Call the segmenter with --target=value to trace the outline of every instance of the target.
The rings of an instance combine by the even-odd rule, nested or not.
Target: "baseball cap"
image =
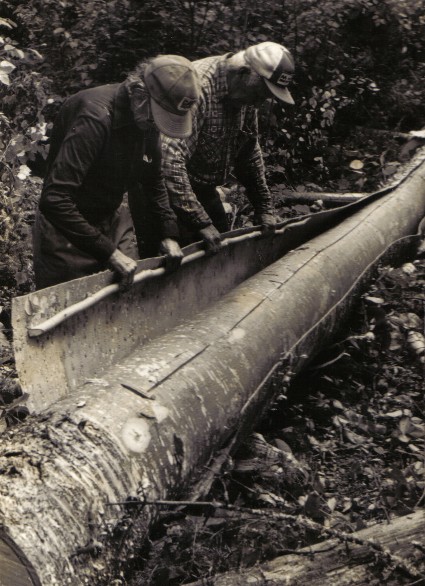
[[[257,74],[261,76],[272,93],[279,99],[287,103],[291,104],[295,103],[287,87],[292,80],[295,67],[294,60],[289,50],[285,47],[279,44],[272,42],[265,42],[252,46],[245,50],[244,54],[246,62]]]
[[[144,75],[145,84],[150,94],[152,113],[155,123],[161,132],[168,136],[176,138],[184,138],[190,136],[192,132],[191,108],[197,101],[200,95],[200,84],[196,73],[190,61],[183,57],[175,55],[164,55],[152,59],[146,68]]]

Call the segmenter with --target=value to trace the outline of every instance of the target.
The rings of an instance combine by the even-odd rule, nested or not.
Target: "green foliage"
[[[32,284],[31,241],[31,223],[38,195],[38,189],[34,190],[35,181],[27,182],[31,172],[28,165],[35,161],[38,156],[44,159],[47,155],[46,135],[47,124],[43,113],[54,98],[48,97],[49,80],[36,71],[43,58],[37,50],[32,48],[21,49],[12,35],[17,29],[16,23],[8,18],[0,18],[0,32],[6,31],[5,36],[0,36],[0,94],[3,109],[0,113],[0,264],[1,299],[4,303],[11,295],[28,291]]]
[[[268,40],[284,43],[295,53],[299,67],[298,84],[303,93],[316,85],[328,92],[343,74],[345,82],[341,87],[357,110],[357,99],[361,97],[360,115],[367,115],[369,105],[377,101],[377,88],[391,88],[396,79],[403,85],[413,84],[412,64],[423,59],[425,42],[422,34],[425,16],[417,1],[373,0],[300,0],[294,3],[271,1],[264,5],[253,0],[162,0],[96,0],[89,2],[82,0],[30,0],[9,0],[10,11],[18,25],[18,35],[26,46],[38,48],[47,58],[36,71],[54,78],[58,88],[67,92],[95,83],[120,79],[143,57],[161,52],[175,52],[194,58],[214,53],[239,50],[250,44]],[[414,98],[419,104],[419,96],[412,90],[408,98]],[[401,73],[409,74],[404,78]]]
[[[43,76],[36,70],[43,59],[42,55],[35,49],[30,48],[22,50],[12,38],[5,36],[0,38],[0,94],[2,98],[3,110],[0,114],[0,149],[2,153],[0,160],[0,171],[2,183],[12,189],[16,183],[26,178],[30,173],[27,163],[35,160],[37,156],[47,157],[46,137],[47,125],[43,111],[54,98],[49,98],[49,80]],[[13,30],[17,25],[11,20],[0,19],[0,29]]]
[[[295,54],[298,66],[296,86],[292,89],[297,105],[289,110],[276,105],[267,142],[270,155],[269,163],[285,167],[285,180],[290,182],[309,175],[319,182],[328,178],[329,171],[326,161],[333,143],[348,134],[353,126],[371,126],[378,129],[389,128],[404,130],[421,127],[425,123],[424,88],[425,67],[423,61],[425,43],[420,33],[424,24],[424,14],[417,2],[406,0],[402,3],[389,0],[382,2],[375,0],[324,0],[319,3],[311,0],[297,2],[295,9],[287,14],[285,42]]]
[[[33,179],[31,182],[20,181],[20,185],[11,192],[1,186],[0,192],[0,299],[4,302],[10,300],[11,296],[28,292],[31,288],[33,275],[32,266],[31,227],[38,195],[38,186]]]
[[[295,54],[297,65],[296,81],[292,89],[296,104],[293,108],[274,103],[272,109],[265,107],[263,114],[263,144],[272,181],[296,183],[307,178],[320,182],[328,179],[333,147],[354,125],[405,131],[425,125],[425,41],[423,35],[425,16],[420,5],[414,0],[303,0],[289,3],[273,0],[265,4],[250,0],[103,0],[6,0],[0,22],[0,31],[6,31],[0,46],[0,89],[5,94],[3,123],[8,129],[7,153],[3,160],[16,174],[22,165],[46,154],[45,137],[61,97],[85,87],[122,80],[140,59],[159,53],[171,52],[185,55],[191,59],[238,50],[254,43],[270,40],[285,44]]]

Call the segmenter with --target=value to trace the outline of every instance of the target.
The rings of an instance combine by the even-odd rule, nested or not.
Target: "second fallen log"
[[[387,583],[380,571],[401,576],[410,576],[410,583],[419,585],[425,583],[425,575],[415,567],[415,562],[423,561],[423,537],[425,530],[425,514],[421,511],[395,519],[388,523],[382,523],[349,535],[352,541],[329,539],[287,555],[280,556],[259,566],[238,571],[230,572],[189,584],[188,586],[262,586],[296,586],[308,584],[310,586],[360,586],[373,583]],[[396,566],[399,559],[400,565]]]

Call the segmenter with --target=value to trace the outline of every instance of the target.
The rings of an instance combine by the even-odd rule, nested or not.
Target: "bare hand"
[[[266,236],[274,233],[276,228],[276,219],[274,215],[270,213],[263,213],[260,217],[260,221],[262,232],[262,234]]]
[[[165,262],[165,266],[166,270],[176,270],[180,265],[184,255],[178,243],[174,240],[170,238],[166,238],[160,242],[160,250],[166,257]]]
[[[222,246],[221,241],[221,236],[217,229],[212,225],[210,225],[200,230],[199,232],[205,243],[207,251],[213,253],[217,253]]]
[[[120,280],[120,289],[124,291],[130,288],[133,282],[134,278],[134,274],[137,267],[136,261],[127,256],[123,254],[120,250],[116,249],[108,259],[108,264],[109,268],[115,272],[118,276]]]

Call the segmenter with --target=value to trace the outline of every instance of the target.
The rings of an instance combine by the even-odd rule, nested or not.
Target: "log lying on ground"
[[[147,343],[214,303],[242,282],[300,245],[351,215],[358,202],[342,207],[279,222],[274,237],[262,238],[259,228],[244,228],[228,233],[219,254],[206,256],[201,243],[196,243],[184,248],[185,256],[180,270],[165,275],[161,257],[138,261],[137,283],[126,293],[110,294],[118,288],[117,283],[111,283],[112,273],[108,271],[54,286],[13,299],[13,341],[16,366],[22,388],[28,396],[26,404],[30,411],[40,412],[69,394],[89,380],[97,377],[104,364],[112,364],[127,356],[134,348]],[[378,192],[368,197],[374,199],[382,195]],[[151,278],[160,272],[162,277]]]
[[[425,210],[425,167],[423,163],[400,187],[251,277],[208,308],[146,343],[113,365],[101,364],[99,374],[39,415],[6,433],[0,449],[0,516],[4,534],[3,554],[11,571],[26,572],[27,583],[48,586],[112,584],[111,570],[117,557],[114,540],[107,539],[124,510],[107,506],[137,493],[149,501],[185,496],[194,477],[208,462],[211,456],[251,421],[255,421],[272,398],[266,381],[284,362],[296,373],[331,338],[376,262],[394,242],[415,233]],[[142,512],[148,525],[154,515],[154,507],[146,506]],[[10,579],[8,586],[26,583],[19,577]]]
[[[297,191],[286,190],[279,191],[278,195],[281,196],[283,204],[311,204],[321,200],[325,206],[340,206],[360,200],[368,194],[364,193],[353,193],[319,192]]]
[[[387,571],[393,567],[391,574],[397,574],[396,559],[401,560],[400,575],[406,575],[406,570],[411,567],[411,582],[415,584],[425,583],[425,577],[417,570],[412,562],[424,559],[425,512],[419,512],[392,520],[390,524],[384,523],[367,528],[350,535],[357,543],[341,541],[337,539],[331,539],[299,550],[295,553],[282,556],[258,566],[235,572],[230,572],[192,583],[188,586],[269,586],[294,586],[299,585],[320,586],[363,586],[379,579],[379,567]],[[383,547],[384,552],[377,554],[377,546]],[[385,551],[391,554],[387,558]]]

